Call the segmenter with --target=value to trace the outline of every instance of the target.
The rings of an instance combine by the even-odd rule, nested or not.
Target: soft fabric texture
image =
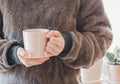
[[[0,38],[1,36],[0,43],[0,82],[3,84],[82,84],[80,74],[80,69],[81,67],[86,68],[90,68],[93,64],[104,56],[106,51],[109,47],[111,43],[112,39],[111,29],[110,28],[110,24],[105,14],[102,3],[102,0],[49,0],[0,0]],[[50,30],[57,30],[61,32],[71,32],[72,36],[72,47],[66,55],[67,56],[60,56],[52,57],[47,61],[43,64],[31,67],[28,68],[23,65],[9,65],[8,61],[7,60],[7,53],[9,48],[13,45],[17,43],[19,44],[23,44],[22,31],[25,29],[31,29],[34,28],[46,28]]]

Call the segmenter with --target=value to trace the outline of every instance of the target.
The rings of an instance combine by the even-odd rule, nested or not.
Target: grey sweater
[[[110,28],[110,24],[105,14],[101,0],[47,0],[0,0],[0,83],[5,84],[82,84],[80,74],[80,69],[81,67],[85,68],[89,68],[90,67],[97,61],[103,57],[106,51],[109,47],[111,43],[112,39],[111,29]],[[16,65],[18,64],[10,65],[8,62],[8,54],[7,54],[11,46],[15,45],[16,44],[23,44],[22,32],[24,29],[28,29],[31,28],[46,28],[50,30],[57,30],[64,33],[68,32],[72,34],[72,47],[69,51],[65,56],[60,55],[56,57],[51,57],[50,60],[49,60],[44,63],[40,65],[34,66],[28,68],[23,65]]]

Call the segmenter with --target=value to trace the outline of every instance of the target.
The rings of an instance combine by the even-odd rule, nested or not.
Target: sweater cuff
[[[14,44],[16,45],[12,45],[9,49],[7,53],[7,57],[8,63],[9,65],[13,65],[22,64],[19,60],[17,56],[17,50],[19,47],[23,47],[19,44]]]
[[[73,41],[72,40],[72,34],[69,32],[65,33],[62,33],[62,35],[65,41],[65,46],[63,50],[59,55],[61,57],[65,57],[69,52],[71,50]]]

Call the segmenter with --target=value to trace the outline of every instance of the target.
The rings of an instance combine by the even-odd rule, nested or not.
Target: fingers
[[[45,52],[45,56],[48,56],[49,57],[53,55],[58,55],[59,53],[59,51],[57,51],[54,49],[47,47]]]
[[[56,37],[57,37],[61,36],[60,32],[55,30],[51,30],[47,35],[47,38]]]
[[[57,49],[58,47],[57,43],[55,42],[48,41],[50,42],[47,43],[47,47],[49,47],[53,49]]]
[[[60,51],[60,47],[56,44],[51,42],[48,42],[46,49],[46,51],[53,55],[58,55]]]
[[[63,37],[59,31],[52,30],[47,34],[47,38],[49,38],[49,42],[47,44],[44,54],[46,57],[55,56],[57,56],[59,54],[61,54],[59,53],[63,51],[61,50],[63,50],[65,45],[65,41]]]
[[[32,54],[31,53],[26,51],[22,48],[20,48],[22,47],[18,48],[17,52],[17,56],[22,56],[26,58],[31,58],[32,56]]]
[[[62,38],[51,37],[50,39],[50,43],[51,42],[57,45],[61,44],[64,39]]]
[[[40,58],[29,58],[32,57],[32,53],[31,55],[30,53],[25,51],[24,49],[20,47],[21,48],[18,48],[17,52],[17,56],[21,63],[25,65],[27,67],[28,67],[41,64],[50,59],[48,58],[50,57]]]
[[[44,52],[45,56],[51,57],[49,56],[56,56],[63,50],[64,46],[61,46],[61,44],[54,43],[49,41],[47,44],[47,46],[45,50],[45,54]]]
[[[22,63],[27,67],[28,67],[41,64],[48,60],[49,60],[49,58],[45,58],[33,59],[28,59],[21,56],[19,57]]]
[[[51,57],[52,56],[50,52],[49,54],[49,52],[45,50],[44,52],[44,56],[47,57]]]

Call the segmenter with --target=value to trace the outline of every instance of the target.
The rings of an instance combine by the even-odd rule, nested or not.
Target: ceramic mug
[[[31,53],[33,55],[29,58],[40,58],[44,57],[44,52],[48,39],[46,37],[47,33],[48,35],[49,30],[47,29],[25,29],[27,30],[23,30],[23,36],[24,46],[25,50]]]

